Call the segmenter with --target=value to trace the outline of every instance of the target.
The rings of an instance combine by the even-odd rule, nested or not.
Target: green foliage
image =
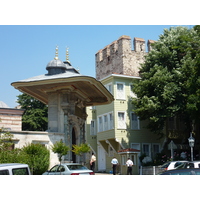
[[[4,133],[3,128],[1,128],[0,133],[0,151],[2,151],[6,150],[13,144],[12,140],[13,136],[10,132],[5,132]]]
[[[70,149],[70,148],[63,143],[62,140],[61,141],[57,141],[51,148],[53,152],[58,154],[59,159],[60,163],[62,160],[62,156],[66,155]]]
[[[22,109],[25,109],[25,112],[23,116],[22,117],[22,128],[23,130],[34,131],[43,131],[47,130],[47,122],[48,124],[47,111],[48,109],[46,105],[30,96],[26,94],[21,94],[23,95],[19,95],[18,98],[17,102],[18,102]]]
[[[196,25],[195,27],[194,25],[194,30],[196,31],[199,36],[200,36],[200,25]]]
[[[0,163],[24,163],[29,165],[31,172],[34,175],[40,175],[46,171],[47,171],[49,166],[50,160],[50,153],[48,149],[44,146],[40,144],[29,144],[19,149],[12,149],[12,150],[8,148],[0,151]]]
[[[77,155],[83,155],[81,154],[86,153],[90,151],[90,146],[89,148],[88,144],[82,144],[78,145],[73,145],[72,148],[73,146],[72,152],[73,152]]]
[[[18,149],[12,150],[13,140],[12,142],[13,135],[9,132],[4,132],[4,130],[2,127],[0,130],[0,163],[14,163],[18,161],[19,154],[19,150]]]
[[[153,165],[157,166],[160,165],[161,165],[171,160],[171,158],[163,152],[159,153],[157,153],[152,164]]]
[[[162,35],[160,35],[159,40],[153,44],[153,49],[146,57],[145,63],[142,64],[140,70],[141,80],[134,81],[133,92],[138,96],[132,100],[135,107],[134,110],[141,120],[149,120],[148,128],[155,133],[162,135],[166,119],[177,116],[180,116],[186,120],[189,125],[194,119],[198,125],[200,111],[200,40],[199,34],[195,29],[190,29],[183,27],[177,27],[175,28],[165,29]],[[196,29],[200,30],[197,26]]]
[[[11,150],[7,149],[3,151],[0,151],[0,163],[23,163],[23,156],[21,154],[21,150],[19,149],[15,149]]]
[[[22,158],[24,163],[28,164],[33,175],[39,175],[46,171],[48,169],[49,165],[49,161],[50,153],[48,149],[44,146],[40,144],[29,144],[25,146],[24,146],[21,151]]]

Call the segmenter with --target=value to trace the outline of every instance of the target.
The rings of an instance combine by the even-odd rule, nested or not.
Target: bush
[[[0,163],[21,163],[28,164],[33,175],[40,175],[46,171],[47,171],[49,166],[50,160],[50,153],[48,149],[42,145],[40,144],[28,144],[21,149],[17,149],[0,151]]]
[[[21,151],[22,158],[24,163],[28,164],[30,168],[32,174],[35,175],[40,175],[46,171],[48,170],[50,159],[50,153],[48,149],[44,146],[40,144],[29,144],[25,146],[24,146]]]
[[[9,132],[3,130],[5,129],[1,128],[0,129],[0,163],[15,163],[19,162],[20,153],[20,149],[12,149],[13,144],[12,137],[13,139],[13,135]]]
[[[6,150],[0,151],[0,163],[23,163],[19,161],[23,160],[21,158],[21,153],[20,155],[21,150],[19,149],[15,149],[13,150]]]
[[[24,163],[29,165],[32,174],[39,175],[48,170],[49,165],[50,161],[50,153],[48,149],[44,146],[40,144],[29,144],[25,146],[21,149],[12,149],[13,141],[12,142],[13,135],[8,132],[4,132],[3,128],[0,128],[0,163]]]

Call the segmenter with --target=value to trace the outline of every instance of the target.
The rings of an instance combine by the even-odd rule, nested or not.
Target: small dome
[[[0,108],[9,108],[8,105],[1,101],[0,102]]]
[[[65,73],[66,69],[66,67],[64,63],[60,60],[59,59],[55,59],[51,61],[47,64],[46,69],[48,70],[48,74],[51,75],[63,73]]]
[[[47,64],[46,69],[50,67],[61,67],[66,68],[64,64],[61,60],[57,59],[55,59],[51,61]]]

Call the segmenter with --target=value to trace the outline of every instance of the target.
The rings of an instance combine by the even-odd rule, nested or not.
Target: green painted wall
[[[101,82],[105,85],[112,83],[112,93],[115,100],[111,104],[102,106],[96,106],[96,110],[92,110],[89,108],[87,108],[87,113],[88,115],[86,127],[86,142],[90,144],[96,151],[98,157],[97,147],[98,141],[104,141],[113,139],[111,144],[112,144],[114,148],[120,150],[121,146],[117,141],[121,143],[124,148],[131,148],[131,144],[140,144],[141,152],[142,154],[142,144],[146,143],[151,145],[154,144],[160,144],[160,148],[164,141],[164,137],[162,140],[158,139],[158,136],[146,129],[147,122],[143,121],[140,121],[140,130],[131,130],[130,117],[131,113],[133,110],[133,106],[131,102],[131,96],[133,96],[130,85],[131,85],[133,79],[122,75],[121,77],[117,76],[111,76]],[[102,115],[106,113],[111,113],[109,112],[113,112],[113,129],[105,131],[98,132],[98,116]],[[124,83],[125,88],[125,99],[117,99],[117,82]],[[118,127],[118,114],[119,110],[121,112],[125,112],[126,116],[126,128],[124,129]],[[95,136],[90,135],[90,125],[91,119],[96,119],[96,127],[97,135]],[[111,161],[113,157],[106,153],[106,171],[108,172],[112,170]],[[136,164],[133,168],[133,173],[138,174],[138,164],[139,157],[138,159],[139,154],[135,155]],[[120,169],[124,174],[126,170],[126,166],[122,166]],[[115,153],[114,156],[116,156],[119,161],[121,160],[121,156]]]

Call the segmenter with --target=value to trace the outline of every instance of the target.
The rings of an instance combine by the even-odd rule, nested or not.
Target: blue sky
[[[64,61],[65,57],[66,47],[69,47],[69,59],[73,67],[79,68],[81,74],[95,77],[95,55],[98,51],[119,38],[121,35],[127,35],[131,37],[132,41],[134,37],[144,38],[146,42],[148,39],[155,40],[159,39],[159,35],[163,33],[164,28],[168,28],[176,25],[16,25],[0,25],[0,31],[1,35],[0,40],[0,54],[1,58],[0,67],[1,71],[0,76],[0,86],[1,84],[0,100],[6,103],[10,107],[12,108],[16,106],[17,95],[22,94],[12,86],[11,83],[20,80],[47,73],[46,68],[47,63],[54,59],[56,45],[58,45],[59,51],[59,59]],[[187,25],[190,29],[193,26]]]

